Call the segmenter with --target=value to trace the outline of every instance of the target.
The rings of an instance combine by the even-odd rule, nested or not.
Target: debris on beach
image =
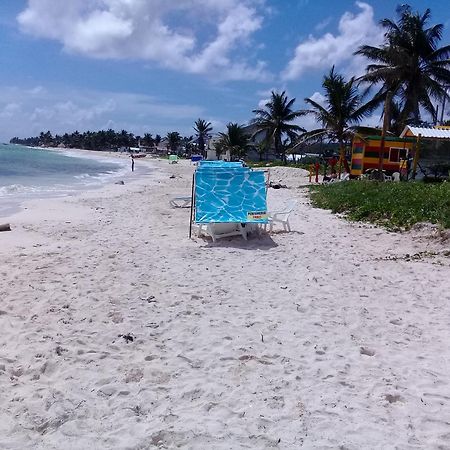
[[[129,333],[124,335],[123,334],[119,334],[118,337],[122,337],[126,342],[128,344],[129,342],[133,342],[135,338]]]
[[[281,184],[280,182],[276,183],[272,182],[269,182],[269,187],[273,188],[274,189],[279,189],[283,188],[285,189],[289,187],[286,185]]]
[[[360,354],[362,355],[371,356],[371,357],[375,355],[375,351],[371,349],[365,347],[361,347],[360,350]]]
[[[0,224],[0,232],[5,231],[11,231],[11,228],[9,223],[5,223],[7,224]]]
[[[120,185],[124,185],[125,184],[123,180],[121,180],[116,182],[115,183],[115,184]]]

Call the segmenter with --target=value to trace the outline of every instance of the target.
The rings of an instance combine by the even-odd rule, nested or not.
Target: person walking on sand
[[[134,157],[133,155],[129,155],[131,156],[131,169],[133,173],[134,171],[134,163],[135,165]]]

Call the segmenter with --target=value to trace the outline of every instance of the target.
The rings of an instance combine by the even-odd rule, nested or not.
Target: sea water
[[[129,160],[109,158],[85,151],[86,156],[70,150],[53,150],[23,147],[18,145],[0,144],[0,218],[19,210],[19,205],[27,200],[35,198],[58,197],[71,195],[82,190],[95,188],[109,182],[113,182],[129,173],[131,165]]]

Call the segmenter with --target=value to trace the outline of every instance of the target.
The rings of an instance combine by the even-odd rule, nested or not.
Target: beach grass
[[[428,222],[439,225],[445,228],[450,228],[450,183],[445,183],[428,184],[420,182],[398,183],[386,183],[370,181],[351,181],[310,187],[312,204],[318,208],[331,209],[333,213],[344,213],[348,219],[356,221],[365,221],[382,225],[389,229],[409,229],[415,224],[421,222]]]
[[[251,167],[259,168],[274,167],[283,167],[296,168],[309,170],[311,165],[319,158],[310,158],[305,158],[300,162],[295,162],[290,161],[287,163],[282,162],[281,160],[266,161],[254,162],[246,162]],[[319,173],[323,175],[324,167],[324,163],[319,161],[320,165]]]

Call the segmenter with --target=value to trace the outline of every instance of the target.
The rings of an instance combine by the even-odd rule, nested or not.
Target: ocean
[[[131,173],[130,162],[126,159],[117,159],[99,156],[97,152],[80,156],[80,151],[39,149],[7,144],[0,144],[0,217],[4,217],[17,211],[24,201],[35,198],[58,197],[72,195],[83,190],[97,188],[109,182],[114,182]]]

